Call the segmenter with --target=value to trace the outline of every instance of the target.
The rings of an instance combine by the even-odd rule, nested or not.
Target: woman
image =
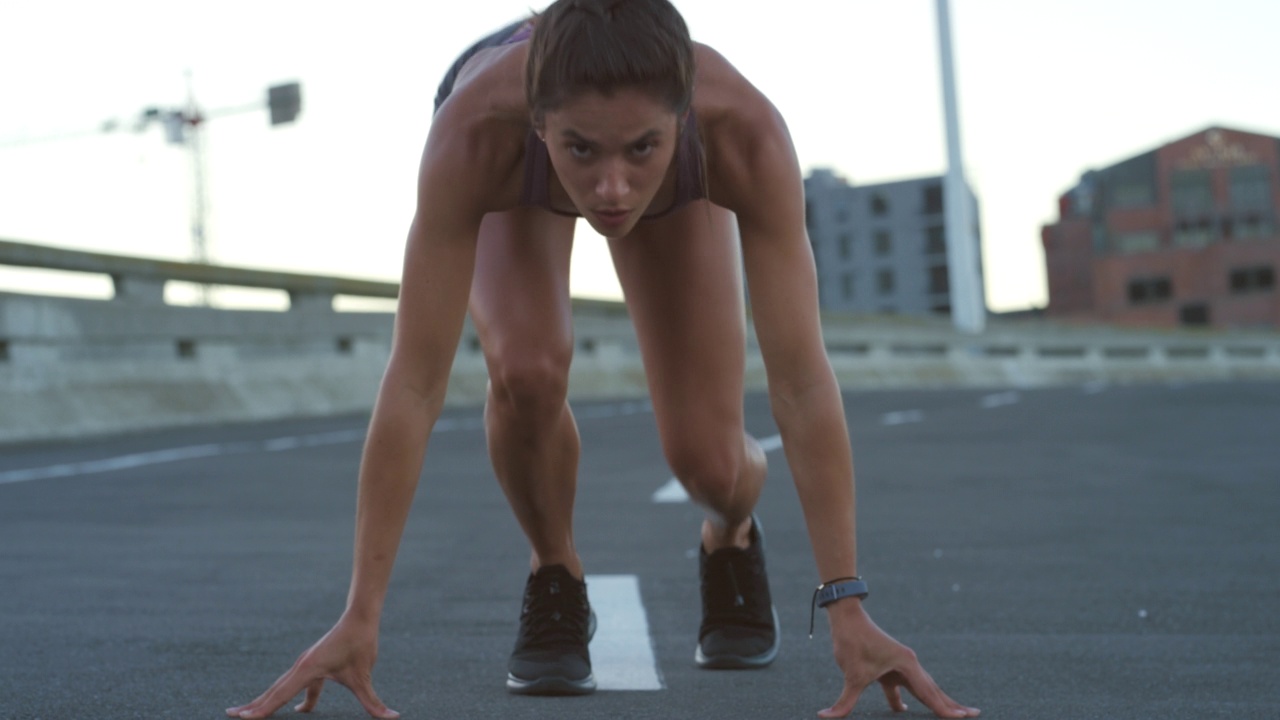
[[[703,616],[695,657],[707,668],[759,667],[773,662],[778,630],[764,573],[763,538],[753,512],[766,473],[765,454],[743,428],[744,332],[741,270],[745,271],[774,414],[804,509],[830,621],[844,691],[823,718],[850,714],[862,690],[878,679],[893,709],[904,710],[899,688],[905,687],[942,718],[978,715],[944,695],[908,650],[878,629],[860,606],[867,589],[856,573],[852,458],[840,395],[821,340],[813,259],[805,233],[802,177],[784,122],[769,102],[714,50],[691,42],[683,20],[667,0],[559,0],[534,19],[506,28],[470,49],[445,79],[421,163],[417,210],[409,233],[392,354],[373,413],[359,480],[355,559],[347,609],[332,628],[256,701],[227,711],[230,716],[264,718],[305,688],[301,711],[315,707],[325,677],[349,687],[373,717],[397,717],[375,694],[371,682],[381,607],[432,427],[441,412],[450,368],[468,308],[481,339],[490,376],[485,416],[492,466],[533,551],[519,635],[508,666],[508,686],[514,693],[577,694],[594,690],[587,647],[593,624],[571,528],[580,439],[565,395],[573,345],[568,279],[574,217],[580,215],[607,239],[641,347],[664,455],[692,498],[707,510],[701,529]]]

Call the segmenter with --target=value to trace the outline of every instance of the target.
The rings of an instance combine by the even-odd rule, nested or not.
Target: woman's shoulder
[[[784,120],[773,103],[725,58],[709,46],[697,45],[695,52],[697,67],[694,100],[694,108],[707,157],[708,185],[712,195],[723,194],[740,197],[740,193],[759,189],[759,183],[753,181],[763,172],[774,170],[774,163],[793,161],[794,148]],[[721,197],[723,201],[732,202],[732,197]]]
[[[476,181],[475,186],[487,194],[485,205],[502,206],[509,203],[513,182],[522,178],[525,142],[530,129],[522,79],[525,43],[488,49],[476,54],[462,69],[449,96],[436,113],[429,132],[424,162],[443,165],[462,182],[471,177]]]

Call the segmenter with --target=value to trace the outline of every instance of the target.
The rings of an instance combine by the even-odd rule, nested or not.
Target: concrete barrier
[[[158,261],[0,241],[0,264],[110,275],[115,293],[112,300],[89,300],[0,292],[0,443],[85,436],[184,425],[369,411],[391,348],[392,314],[334,312],[334,296],[396,298],[398,287],[391,283]],[[1060,327],[1036,322],[994,323],[980,336],[958,335],[943,321],[828,316],[823,318],[828,351],[842,387],[853,389],[903,387],[1029,387],[1071,383],[1280,379],[1280,335],[1269,333],[1136,332],[1105,328]],[[643,396],[647,386],[626,307],[618,303],[574,300],[576,348],[569,389],[574,399]],[[234,310],[165,305],[164,288],[169,281],[280,289],[291,298],[287,312]],[[482,402],[488,377],[474,328],[468,325],[457,350],[448,400],[451,405]],[[765,388],[764,368],[753,335],[748,338],[747,383],[750,390]]]

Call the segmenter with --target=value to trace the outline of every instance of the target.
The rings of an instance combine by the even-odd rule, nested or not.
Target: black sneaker
[[[596,685],[590,663],[588,644],[595,631],[595,618],[589,607],[585,582],[577,579],[561,564],[539,568],[538,573],[529,575],[524,595],[518,637],[509,661],[507,687],[511,693],[534,695],[580,695],[594,692]]]
[[[763,537],[758,518],[753,513],[749,548],[743,549],[734,547],[721,549],[709,554],[703,548],[700,552],[700,571],[703,614],[695,660],[700,667],[711,669],[753,669],[768,666],[777,656],[780,638],[778,617],[771,601],[763,553]]]

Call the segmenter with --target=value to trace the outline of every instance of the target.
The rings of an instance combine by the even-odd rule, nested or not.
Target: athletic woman
[[[303,712],[315,707],[325,678],[347,686],[374,717],[397,717],[375,694],[371,679],[383,602],[431,431],[442,410],[450,369],[468,309],[479,334],[490,376],[485,417],[491,463],[533,552],[517,638],[508,666],[507,686],[513,693],[578,695],[595,689],[587,646],[594,624],[571,527],[580,439],[565,395],[573,345],[568,279],[573,227],[579,215],[607,239],[639,341],[665,457],[693,500],[705,508],[700,563],[703,617],[694,653],[697,664],[710,669],[763,667],[775,659],[778,632],[764,567],[763,534],[753,512],[766,474],[765,452],[744,430],[744,268],[770,399],[801,502],[822,584],[814,600],[828,610],[843,692],[822,717],[847,716],[866,687],[879,681],[893,710],[905,710],[900,691],[904,687],[940,717],[973,717],[979,713],[945,696],[909,650],[878,629],[861,606],[867,585],[857,576],[853,468],[841,397],[821,336],[814,263],[805,229],[803,186],[795,151],[782,119],[767,99],[711,48],[692,43],[683,19],[667,0],[558,0],[541,14],[492,35],[466,51],[442,85],[420,168],[417,207],[407,243],[393,349],[372,416],[359,478],[354,566],[346,610],[333,627],[260,697],[227,713],[243,718],[264,718],[304,689]]]

